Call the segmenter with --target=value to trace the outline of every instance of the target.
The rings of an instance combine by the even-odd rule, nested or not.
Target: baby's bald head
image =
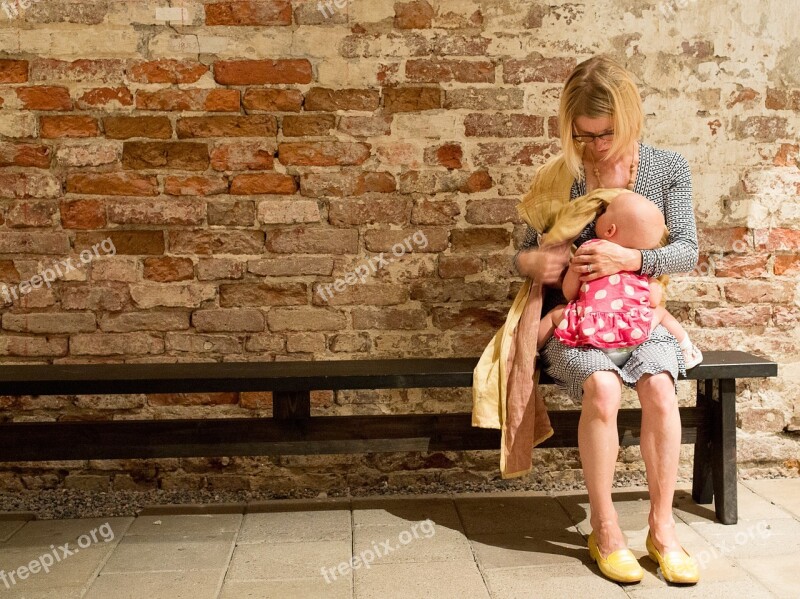
[[[639,249],[653,249],[659,246],[665,230],[664,216],[656,205],[645,197],[639,194],[631,192],[621,194],[612,200],[604,213],[597,219],[596,232],[599,238],[608,240],[628,248]]]

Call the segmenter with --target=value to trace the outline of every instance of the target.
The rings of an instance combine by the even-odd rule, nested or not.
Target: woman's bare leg
[[[677,478],[681,437],[681,426],[677,400],[672,377],[668,372],[662,372],[655,375],[646,374],[641,377],[636,387],[642,410],[642,417],[640,447],[645,464],[651,505],[648,521],[654,543],[659,551],[680,550],[680,545],[677,539],[672,509],[672,505]]]
[[[564,311],[564,305],[560,305],[555,307],[543,317],[540,321],[537,339],[537,351],[541,349],[552,336],[555,329],[562,320]]]
[[[585,481],[589,497],[591,514],[590,521],[596,536],[601,555],[606,557],[612,552],[626,547],[626,542],[618,523],[618,516],[612,502],[611,492],[619,447],[617,424],[617,416],[621,401],[621,380],[618,374],[612,371],[597,371],[587,378],[583,386],[584,394],[578,432],[578,443]]]

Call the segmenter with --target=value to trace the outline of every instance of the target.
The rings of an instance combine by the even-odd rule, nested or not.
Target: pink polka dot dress
[[[579,292],[578,298],[568,303],[565,308],[563,317],[553,334],[566,345],[573,347],[588,346],[603,349],[625,348],[639,345],[647,339],[650,333],[653,312],[649,305],[650,301],[649,278],[630,272],[621,272],[613,275],[582,283]]]

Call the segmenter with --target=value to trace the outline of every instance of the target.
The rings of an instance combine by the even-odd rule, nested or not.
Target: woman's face
[[[614,129],[613,120],[611,117],[600,117],[592,118],[584,116],[580,116],[575,118],[573,125],[573,135],[598,135],[608,133],[613,133]],[[591,143],[586,143],[586,151],[591,152],[591,157],[596,160],[600,160],[605,157],[612,145],[614,139],[603,140],[595,138]]]

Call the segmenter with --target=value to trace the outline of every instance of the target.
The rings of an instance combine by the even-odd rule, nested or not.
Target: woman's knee
[[[618,374],[612,371],[596,371],[585,380],[583,386],[583,408],[589,407],[599,413],[600,417],[606,420],[615,419],[621,403],[621,380]]]
[[[647,374],[643,375],[636,386],[637,393],[643,410],[654,411],[659,413],[668,414],[674,410],[676,405],[675,386],[671,375],[667,372],[661,372],[653,375]]]

